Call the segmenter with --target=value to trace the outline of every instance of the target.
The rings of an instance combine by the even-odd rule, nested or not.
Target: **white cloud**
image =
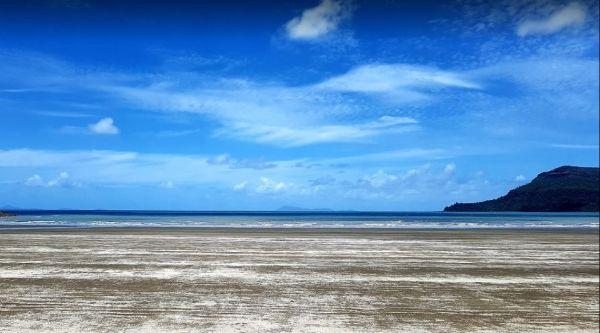
[[[366,64],[310,84],[298,85],[272,81],[268,82],[189,73],[164,72],[159,75],[134,75],[124,78],[103,74],[96,78],[81,78],[83,88],[106,94],[117,105],[130,104],[133,108],[172,113],[181,112],[197,114],[216,127],[213,134],[244,140],[286,147],[335,142],[377,142],[378,138],[388,134],[418,129],[422,126],[402,121],[400,115],[418,116],[424,127],[437,121],[450,120],[450,126],[469,125],[493,135],[492,131],[511,130],[499,135],[520,135],[528,118],[527,127],[542,127],[534,119],[541,117],[560,126],[569,123],[564,119],[597,120],[597,99],[598,94],[597,61],[586,59],[537,57],[525,61],[516,59],[470,70],[441,70],[432,66],[416,66],[402,63]],[[75,79],[52,83],[67,91]],[[80,128],[80,132],[90,133],[89,128]],[[384,125],[397,121],[395,126]]]
[[[280,192],[288,188],[291,185],[284,183],[286,182],[278,182],[271,179],[267,177],[260,177],[260,183],[255,189],[256,192],[261,193],[275,193]]]
[[[156,111],[197,113],[220,123],[222,127],[214,131],[215,135],[241,138],[247,140],[283,146],[297,146],[328,142],[354,142],[391,132],[398,132],[400,126],[406,126],[402,131],[415,129],[416,120],[408,117],[399,117],[392,114],[381,114],[391,105],[414,102],[415,98],[398,98],[402,96],[418,95],[420,100],[429,99],[435,87],[480,87],[460,74],[406,65],[389,65],[391,69],[397,69],[395,79],[391,80],[382,68],[368,66],[319,83],[293,87],[270,83],[261,84],[244,80],[201,80],[196,88],[181,87],[163,78],[159,82],[143,87],[107,87],[109,91],[121,96],[134,105]],[[353,87],[344,86],[344,81],[360,81],[367,85],[382,81],[381,85],[389,87],[381,97],[380,90],[374,91],[358,83]],[[346,95],[348,91],[359,92],[376,100],[363,100]],[[370,121],[364,119],[366,113],[380,118]],[[362,119],[362,123],[348,123],[348,119]],[[364,77],[359,79],[356,75]]]
[[[112,118],[103,118],[96,123],[88,125],[89,130],[93,133],[99,134],[110,135],[118,134],[119,133],[119,129],[114,125],[114,122]]]
[[[421,107],[424,101],[435,101],[447,96],[449,89],[478,89],[482,86],[468,77],[465,72],[444,71],[435,68],[395,63],[391,64],[370,64],[357,67],[339,75],[304,85],[292,85],[280,82],[253,81],[248,79],[230,78],[198,73],[165,72],[157,75],[94,73],[82,76],[69,70],[63,81],[52,81],[52,86],[62,90],[73,90],[76,82],[79,89],[85,89],[112,97],[112,103],[159,112],[177,112],[197,114],[218,125],[213,134],[281,146],[298,146],[329,142],[347,142],[368,141],[383,134],[403,132],[417,129],[416,122],[398,115],[407,115],[407,111],[397,106]],[[117,134],[119,130],[111,118],[105,118],[87,127],[65,127],[62,131],[66,133],[82,134],[86,133]],[[180,132],[163,132],[162,136],[173,136],[197,133],[196,129]],[[44,72],[56,72],[58,78],[68,63],[57,67],[51,66]],[[41,83],[31,82],[32,87]]]
[[[66,183],[69,178],[69,174],[63,170],[56,179],[50,180],[46,185],[50,187],[62,185]]]
[[[16,175],[24,170],[36,174],[24,182],[29,185],[45,186],[52,185],[75,185],[80,184],[72,181],[69,173],[59,171],[66,167],[74,174],[85,176],[80,180],[88,184],[107,185],[116,184],[162,186],[167,188],[179,184],[222,184],[229,188],[245,179],[258,178],[262,176],[270,177],[279,177],[283,174],[288,175],[292,169],[299,172],[296,166],[297,160],[283,161],[269,161],[264,163],[273,166],[265,169],[249,168],[231,168],[226,165],[221,165],[210,162],[214,157],[206,156],[166,154],[144,154],[132,152],[106,151],[65,151],[19,149],[15,150],[0,150],[0,180],[7,180],[13,169]],[[58,177],[47,183],[39,174],[55,172],[60,173]],[[169,179],[165,181],[165,175],[169,175]]]
[[[160,186],[167,189],[173,189],[175,187],[173,182],[171,181],[165,181],[161,183]]]
[[[548,17],[544,19],[528,19],[521,22],[517,28],[517,34],[522,37],[537,34],[549,34],[557,32],[565,28],[575,26],[580,26],[585,22],[586,16],[586,8],[577,2],[572,2],[563,8],[554,12]]]
[[[248,183],[247,181],[243,181],[234,185],[233,188],[234,191],[241,191],[247,188]]]
[[[25,181],[25,185],[30,186],[43,186],[44,184],[43,179],[38,174],[34,174],[34,175],[30,177]]]
[[[365,177],[364,179],[373,187],[375,188],[379,188],[385,185],[398,179],[398,176],[388,174],[379,169],[376,173]]]
[[[336,76],[317,84],[315,88],[331,91],[370,94],[382,94],[395,103],[411,103],[426,100],[431,96],[431,89],[444,88],[482,89],[481,85],[463,73],[441,70],[433,68],[403,64],[370,64],[357,67],[341,75]]]
[[[523,175],[519,175],[515,177],[515,181],[520,182],[527,180],[525,179],[527,178]]]
[[[318,6],[304,10],[300,17],[296,17],[287,22],[285,27],[287,34],[290,39],[303,40],[312,40],[323,36],[337,29],[341,21],[350,15],[350,6],[342,1],[330,0],[323,0]]]
[[[436,198],[432,208],[455,196],[465,199],[482,199],[476,195],[487,182],[481,177],[474,177],[465,183],[454,173],[444,173],[450,168],[446,163],[426,164],[412,169],[404,170],[395,163],[377,164],[377,156],[373,159],[368,155],[357,157],[355,162],[340,166],[331,165],[328,159],[314,159],[271,161],[276,167],[260,170],[248,168],[230,168],[226,166],[208,162],[215,157],[171,154],[154,154],[108,151],[49,151],[23,150],[0,150],[0,183],[13,180],[14,175],[19,175],[23,172],[34,175],[25,182],[14,182],[31,186],[73,188],[84,184],[90,188],[133,187],[142,188],[157,187],[170,188],[180,184],[186,188],[201,188],[208,193],[237,196],[241,200],[242,196],[273,195],[274,200],[284,199],[293,202],[311,201],[315,204],[327,205],[338,200],[364,205],[380,203],[389,208],[389,202],[395,202],[404,205],[408,202]],[[410,158],[412,164],[420,156],[427,160],[433,152],[417,149],[385,154],[382,158]],[[70,174],[63,171],[51,181],[44,181],[40,175],[50,174],[67,168],[74,175],[79,175],[79,183],[72,180]],[[169,175],[169,180],[165,181],[165,175]],[[327,177],[323,175],[336,175]]]
[[[338,182],[337,189],[344,198],[356,198],[366,200],[388,200],[405,202],[412,200],[420,200],[417,198],[445,198],[458,196],[462,198],[474,195],[486,185],[486,179],[472,179],[460,182],[454,173],[447,173],[448,169],[453,169],[452,164],[447,164],[446,166],[436,167],[428,163],[402,172],[384,172],[380,170],[373,174],[360,178],[355,181]],[[453,199],[445,199],[450,201]]]
[[[450,174],[454,173],[456,169],[456,165],[452,163],[445,165],[444,172],[446,174]]]
[[[45,182],[43,178],[37,174],[36,174],[26,179],[25,184],[27,186],[40,186],[48,187],[71,186],[76,186],[78,187],[82,185],[77,182],[70,182],[69,179],[70,176],[68,172],[62,171],[56,178],[52,179],[47,182]]]
[[[227,166],[232,169],[244,169],[244,168],[261,170],[276,167],[276,165],[272,163],[266,162],[263,158],[253,159],[237,159],[233,158],[227,154],[222,154],[209,158],[208,161],[210,164]]]

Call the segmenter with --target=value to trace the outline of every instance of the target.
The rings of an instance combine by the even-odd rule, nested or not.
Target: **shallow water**
[[[0,227],[80,227],[84,228],[97,227],[234,227],[257,228],[397,228],[412,229],[449,228],[458,229],[481,228],[599,228],[599,213],[456,213],[434,212],[178,212],[136,211],[17,211],[14,217],[0,218]]]

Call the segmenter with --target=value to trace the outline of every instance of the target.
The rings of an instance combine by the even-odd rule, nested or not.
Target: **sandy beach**
[[[265,229],[173,228],[98,228],[94,229],[50,229],[0,230],[0,326],[3,332],[138,332],[205,332],[436,332],[490,331],[598,332],[599,242],[597,230],[382,230]]]

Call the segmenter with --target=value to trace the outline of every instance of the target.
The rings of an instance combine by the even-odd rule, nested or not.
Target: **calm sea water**
[[[478,228],[599,228],[599,213],[456,213],[434,212],[226,212],[124,211],[49,211],[14,211],[17,216],[0,218],[0,228],[39,227],[78,227],[82,228],[105,227],[227,227],[268,228],[406,228],[410,229],[449,228],[461,229]]]

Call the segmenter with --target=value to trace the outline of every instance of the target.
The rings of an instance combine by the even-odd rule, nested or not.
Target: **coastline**
[[[83,234],[87,233],[110,234],[126,233],[153,234],[174,234],[189,233],[229,235],[246,234],[257,236],[269,236],[280,234],[287,236],[303,235],[320,236],[354,236],[362,237],[371,235],[406,236],[432,236],[439,235],[456,236],[472,234],[477,237],[487,234],[505,235],[546,233],[587,234],[597,235],[600,230],[597,226],[553,227],[463,227],[451,227],[447,228],[441,227],[408,227],[404,228],[384,227],[379,228],[375,227],[250,227],[188,226],[75,226],[53,225],[0,225],[0,234],[7,233],[17,233],[21,232],[28,233],[37,232]]]

